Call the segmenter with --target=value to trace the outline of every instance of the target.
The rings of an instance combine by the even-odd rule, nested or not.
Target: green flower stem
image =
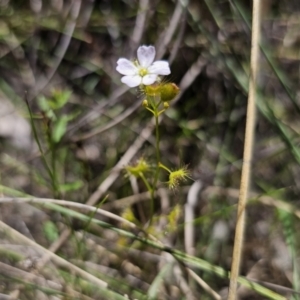
[[[159,145],[160,141],[159,130],[159,119],[158,121],[159,116],[156,110],[155,115],[155,119],[156,135],[156,153],[157,165],[157,169],[159,169],[160,157]]]
[[[160,162],[159,165],[159,167],[165,170],[169,173],[172,173],[172,171]]]
[[[149,226],[151,225],[154,212],[154,204],[155,192],[157,188],[157,184],[159,176],[160,168],[159,169],[160,159],[160,150],[159,143],[160,145],[159,124],[159,116],[164,110],[159,111],[159,106],[161,105],[162,101],[156,96],[149,96],[148,95],[147,100],[152,108],[146,107],[146,109],[152,113],[155,119],[155,128],[156,142],[155,146],[156,150],[156,163],[155,174],[154,179],[152,183],[152,188],[149,183],[146,179],[143,174],[140,174],[141,177],[150,193],[151,199],[151,208]]]
[[[150,206],[150,213],[149,226],[151,225],[154,213],[154,197],[155,189],[151,187],[148,181],[145,177],[143,173],[139,173],[140,176],[147,188],[149,192],[151,197]]]
[[[162,110],[157,113],[158,116],[167,110],[165,109]]]
[[[160,140],[159,133],[159,124],[158,119],[157,108],[155,108],[155,113],[154,115],[155,119],[155,123],[156,131],[155,129],[156,135],[156,161],[157,159],[155,174],[154,178],[153,185],[152,189],[150,190],[151,200],[151,204],[150,217],[149,226],[151,225],[154,213],[154,205],[155,191],[156,191],[159,174],[160,168],[159,169],[160,157],[159,144]]]
[[[148,99],[149,102],[152,107],[152,109],[151,109],[147,107],[148,110],[154,115],[155,121],[155,126],[156,142],[156,146],[155,144],[156,150],[156,160],[157,164],[156,168],[155,177],[153,185],[153,189],[155,190],[157,181],[158,181],[159,169],[160,157],[159,142],[160,144],[159,125],[159,115],[164,111],[158,111],[160,106],[162,102],[161,99],[156,96],[149,96]]]
[[[157,184],[159,176],[161,163],[160,162],[161,157],[159,143],[160,145],[159,123],[159,117],[166,109],[159,110],[159,108],[162,103],[160,97],[147,95],[147,99],[145,99],[149,102],[150,106],[151,107],[145,106],[146,109],[152,113],[155,119],[155,128],[156,142],[155,146],[156,150],[156,165],[154,179],[152,183],[152,188],[149,183],[146,179],[143,174],[139,174],[145,184],[147,188],[150,193],[151,199],[151,207],[150,220],[149,222],[151,226],[151,224],[154,212],[154,202],[155,192],[157,188]]]
[[[154,116],[155,114],[155,112],[151,109],[148,107],[145,108],[152,113]]]
[[[148,181],[145,177],[143,173],[141,172],[140,171],[139,175],[143,181],[146,186],[148,191],[151,193],[153,189],[151,187]]]
[[[158,103],[157,101],[156,109],[160,108],[159,107],[162,103],[163,102],[159,99]]]

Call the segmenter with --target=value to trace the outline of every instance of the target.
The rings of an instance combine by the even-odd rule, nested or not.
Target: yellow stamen
[[[139,74],[142,78],[143,77],[148,74],[148,70],[146,68],[143,68],[139,69]]]

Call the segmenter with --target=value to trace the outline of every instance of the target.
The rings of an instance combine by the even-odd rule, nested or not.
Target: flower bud
[[[172,100],[176,97],[180,90],[178,86],[174,83],[166,83],[161,85],[160,84],[159,92],[160,90],[161,100],[161,101],[166,102],[168,102]]]
[[[141,158],[133,165],[129,165],[125,167],[125,168],[129,175],[130,174],[136,177],[140,177],[140,175],[145,173],[149,171],[150,170],[150,166],[147,161],[143,158]]]
[[[168,182],[169,188],[174,190],[178,187],[180,183],[186,181],[188,177],[189,178],[190,178],[189,175],[190,174],[189,171],[186,166],[183,167],[177,170],[173,171],[169,174],[169,180]]]
[[[163,105],[165,109],[168,109],[170,105],[169,104],[168,102],[164,102]]]
[[[148,85],[144,86],[144,93],[148,96],[152,96],[152,97],[160,95],[160,88],[161,84],[154,83],[156,84]]]
[[[142,103],[143,108],[144,107],[148,107],[148,103],[147,99],[144,99]]]

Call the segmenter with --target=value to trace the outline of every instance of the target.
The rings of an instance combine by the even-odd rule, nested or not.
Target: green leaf
[[[41,110],[45,112],[48,112],[46,111],[50,110],[50,105],[49,107],[48,100],[45,98],[47,97],[41,96],[37,98],[38,102],[38,105]]]
[[[47,221],[44,223],[43,230],[45,235],[47,239],[51,242],[53,242],[57,240],[59,236],[59,234],[56,226],[53,222],[49,221]]]
[[[60,191],[65,192],[74,191],[79,189],[85,184],[80,180],[75,181],[70,183],[61,184],[59,187]]]
[[[158,295],[160,292],[160,288],[163,283],[165,277],[171,272],[173,265],[173,263],[167,263],[160,271],[153,281],[149,289],[148,290],[148,299],[157,299]]]
[[[50,105],[53,110],[56,110],[62,108],[68,101],[72,93],[71,91],[67,90],[64,91],[60,90],[57,90],[53,91],[52,99],[49,102]]]
[[[54,120],[56,119],[56,117],[54,113],[49,104],[49,99],[43,96],[39,96],[41,97],[38,97],[38,105],[40,109],[44,112],[49,119]]]
[[[64,135],[66,131],[68,122],[69,121],[69,117],[66,115],[64,115],[58,119],[55,123],[53,127],[52,136],[52,140],[54,143],[58,143]]]

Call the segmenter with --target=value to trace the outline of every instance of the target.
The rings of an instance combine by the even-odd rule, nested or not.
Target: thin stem
[[[250,181],[251,167],[253,148],[254,140],[255,118],[255,104],[257,84],[257,80],[259,57],[260,19],[260,0],[253,0],[253,10],[252,33],[252,40],[250,74],[248,102],[245,137],[243,161],[238,208],[236,229],[230,278],[230,282],[228,300],[232,300],[236,299],[237,293],[237,287],[240,265],[241,256],[245,223],[245,213],[249,187]]]
[[[155,112],[151,109],[148,107],[145,108],[152,113],[153,113],[154,116],[155,114]]]
[[[164,109],[160,111],[157,113],[158,116],[162,114],[162,113],[166,111],[166,109]]]
[[[151,187],[149,183],[145,177],[143,173],[140,172],[139,175],[143,181],[146,186],[148,191],[151,193],[153,189]]]
[[[145,177],[143,173],[141,173],[139,174],[141,178],[146,186],[150,194],[151,201],[150,202],[150,211],[149,226],[151,225],[154,212],[154,195],[155,191],[154,187],[151,187],[148,181]]]
[[[157,169],[159,170],[160,157],[159,142],[160,144],[159,128],[159,124],[158,119],[159,117],[157,113],[155,115],[155,119],[156,135],[156,153],[157,165]]]
[[[159,117],[157,113],[157,108],[156,108],[154,116],[155,118],[155,123],[156,141],[156,167],[155,174],[154,178],[153,185],[152,189],[150,190],[151,200],[150,218],[149,225],[150,227],[151,224],[154,212],[154,194],[156,190],[157,186],[158,179],[159,175],[160,167],[159,169],[160,158],[160,154],[159,145],[160,141],[159,132],[159,124],[158,119]]]
[[[45,157],[38,135],[36,127],[34,121],[33,113],[32,113],[26,94],[25,100],[28,110],[32,129],[34,138],[37,144],[41,155],[42,161],[44,165],[51,180],[51,183],[53,191],[55,191],[55,181],[53,172],[50,168]]]
[[[59,198],[59,191],[57,179],[56,161],[57,154],[56,147],[55,143],[51,140],[51,136],[49,141],[51,145],[50,144],[51,154],[51,162],[53,178],[52,187],[53,185],[53,194],[55,198]]]
[[[158,111],[161,103],[161,101],[158,97],[154,96],[149,96],[148,99],[149,103],[152,108],[146,107],[146,109],[150,111],[153,115],[155,119],[155,128],[156,142],[155,146],[156,150],[156,165],[154,179],[152,183],[152,189],[150,186],[147,180],[142,175],[141,178],[142,178],[150,193],[151,201],[150,217],[149,226],[151,225],[152,220],[154,212],[154,204],[155,192],[157,188],[157,184],[159,176],[160,168],[159,166],[160,162],[160,150],[159,143],[160,145],[159,124],[159,116],[161,112]]]
[[[171,170],[161,163],[159,163],[159,167],[165,170],[169,173],[171,173]]]

